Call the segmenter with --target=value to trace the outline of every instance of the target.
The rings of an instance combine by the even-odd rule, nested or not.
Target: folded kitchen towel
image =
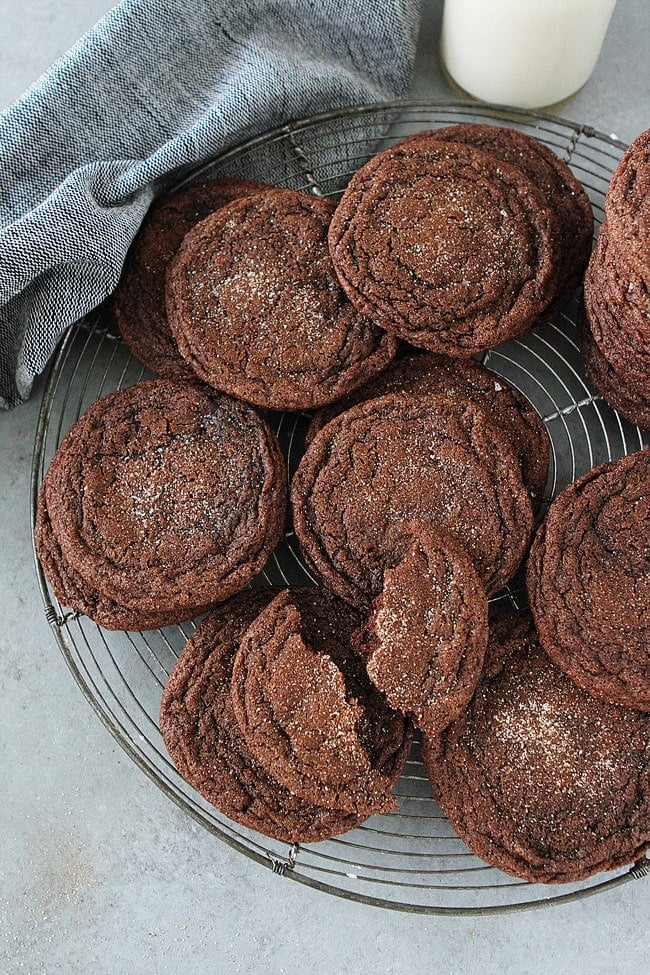
[[[322,111],[406,96],[411,82],[420,11],[420,0],[122,0],[0,118],[0,404],[8,408],[26,398],[66,328],[100,303],[116,286],[127,250],[154,196],[189,169],[269,128]]]

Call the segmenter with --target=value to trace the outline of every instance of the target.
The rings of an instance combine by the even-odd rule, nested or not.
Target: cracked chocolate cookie
[[[611,237],[636,272],[647,281],[650,280],[650,128],[642,133],[633,141],[624,154],[609,185],[605,202],[605,214]]]
[[[602,700],[650,712],[650,451],[640,451],[594,468],[563,490],[551,505],[531,547],[527,568],[527,585],[530,603],[542,646],[554,663],[590,694]]]
[[[233,665],[232,705],[244,739],[254,758],[270,774],[301,799],[363,815],[389,811],[398,807],[392,791],[408,755],[411,739],[410,724],[403,716],[392,710],[368,679],[362,660],[352,647],[352,635],[361,622],[358,612],[317,588],[283,591],[258,615],[243,636]]]
[[[397,341],[355,310],[340,287],[327,249],[327,233],[335,203],[285,189],[274,189],[225,206],[188,232],[167,274],[167,315],[182,355],[201,379],[218,389],[265,408],[295,410],[316,408],[348,393],[385,367],[396,354]]]
[[[323,840],[359,825],[366,817],[318,806],[301,800],[264,771],[253,758],[242,736],[232,707],[231,686],[233,662],[246,629],[279,592],[274,589],[244,591],[216,608],[197,628],[185,646],[169,677],[163,692],[160,711],[160,726],[165,746],[181,776],[209,802],[230,819],[267,836],[290,843],[308,843]]]
[[[111,310],[123,340],[139,361],[157,375],[166,378],[192,378],[194,374],[180,354],[168,324],[165,307],[165,279],[168,266],[187,232],[211,213],[232,200],[266,189],[266,184],[240,179],[217,179],[194,185],[156,200],[150,208],[128,252],[120,280],[111,302]]]
[[[529,617],[498,619],[491,633],[483,674],[467,711],[440,736],[423,741],[423,758],[434,796],[462,840],[480,857],[495,867],[524,880],[547,883],[573,882],[634,862],[650,848],[650,716],[639,711],[600,702],[577,686],[551,662],[540,646]]]
[[[329,245],[339,278],[354,305],[363,313],[416,346],[456,357],[470,356],[530,329],[556,294],[559,275],[559,253],[554,237],[554,217],[542,193],[522,171],[473,146],[431,139],[398,145],[377,155],[352,177],[334,214],[329,231]]]
[[[368,675],[377,688],[383,692],[391,706],[410,716],[426,735],[437,735],[452,721],[459,717],[473,693],[481,672],[488,636],[488,603],[486,593],[467,554],[450,536],[413,525],[408,528],[406,551],[395,567],[385,570],[382,593],[375,599],[369,621],[354,639],[365,659]]]
[[[593,213],[589,199],[582,185],[567,165],[548,147],[529,135],[508,127],[494,125],[461,123],[457,125],[413,135],[408,142],[415,142],[432,138],[472,145],[519,169],[540,189],[554,216],[553,236],[557,244],[559,269],[558,293],[544,313],[545,318],[566,304],[579,283],[591,253],[594,224]]]
[[[522,481],[520,467],[509,440],[480,406],[460,397],[390,394],[359,404],[332,420],[318,433],[304,455],[293,478],[291,493],[295,532],[305,559],[330,590],[356,606],[364,606],[381,592],[384,572],[401,554],[405,527],[415,521],[451,535],[466,549],[489,595],[497,591],[514,575],[525,554],[534,527],[530,497]]]
[[[318,431],[331,419],[357,403],[390,393],[440,394],[464,397],[484,406],[509,439],[521,466],[523,480],[530,493],[534,508],[539,508],[547,481],[550,447],[550,440],[542,419],[526,398],[504,380],[473,359],[456,359],[424,353],[411,353],[395,359],[386,370],[350,395],[330,406],[321,409],[314,414],[306,435],[307,444],[311,442]]]
[[[625,260],[616,247],[611,245],[607,223],[599,231],[598,243],[592,255],[584,281],[584,307],[591,332],[598,346],[614,368],[628,379],[629,383],[645,393],[650,408],[650,296],[647,283]]]
[[[164,626],[169,620],[165,613],[144,613],[139,610],[125,607],[109,597],[104,596],[96,587],[92,586],[75,571],[74,565],[65,559],[49,518],[45,484],[40,490],[35,525],[35,540],[39,559],[45,575],[60,603],[88,617],[106,629],[115,630],[148,630]],[[196,606],[196,614],[203,608]]]
[[[633,384],[625,374],[618,371],[606,357],[598,345],[584,316],[581,315],[578,322],[578,336],[580,349],[587,374],[596,389],[607,403],[632,423],[650,430],[650,405],[647,392]]]
[[[55,594],[65,602],[81,585],[147,620],[163,618],[168,622],[184,619],[242,589],[262,568],[283,532],[286,494],[285,466],[275,436],[252,408],[194,384],[171,380],[152,380],[113,393],[94,403],[67,433],[50,464],[43,483],[44,511],[39,525],[48,523],[47,533],[37,530],[36,542],[46,567],[54,541],[66,566],[73,568],[78,584],[65,586]],[[92,602],[89,594],[85,604],[72,607],[89,613]]]
[[[579,342],[588,376],[606,401],[631,421],[645,427],[650,426],[650,297],[647,283],[633,268],[612,240],[607,222],[602,227],[585,276],[583,306],[578,326]]]

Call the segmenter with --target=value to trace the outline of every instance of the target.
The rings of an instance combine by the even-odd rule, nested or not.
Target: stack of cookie
[[[433,793],[459,835],[481,858],[522,879],[549,883],[574,881],[633,862],[650,849],[650,516],[650,451],[641,451],[589,471],[554,500],[532,546],[527,565],[527,585],[532,616],[502,617],[493,622],[483,670],[474,696],[463,713],[440,732],[424,736],[423,754]]]
[[[36,551],[58,600],[109,629],[150,629],[191,618],[248,585],[263,567],[283,533],[286,501],[286,470],[275,435],[253,409],[202,386],[177,380],[152,380],[111,394],[95,402],[68,431],[50,464],[41,488],[35,530]]]
[[[589,264],[584,283],[584,317],[580,329],[581,346],[588,374],[606,401],[631,421],[643,427],[650,427],[650,218],[648,210],[650,194],[650,129],[640,135],[626,151],[610,183],[605,202],[605,221],[601,228],[597,244]]]
[[[334,215],[329,233],[330,251],[341,283],[358,310],[413,345],[453,357],[468,357],[518,335],[545,321],[571,295],[589,258],[594,218],[587,195],[566,164],[536,140],[511,129],[494,126],[461,125],[417,135],[375,156],[351,178]]]
[[[392,791],[406,760],[412,739],[410,723],[390,707],[369,681],[360,658],[352,649],[352,635],[361,623],[360,613],[316,587],[287,590],[251,590],[232,598],[206,617],[182,651],[162,695],[160,725],[165,744],[181,775],[228,818],[268,836],[291,843],[319,841],[353,828],[373,814],[397,808]]]
[[[132,246],[111,307],[122,336],[136,356],[156,374],[198,378],[222,392],[263,408],[282,410],[308,410],[330,403],[361,385],[388,365],[397,352],[397,340],[355,310],[339,284],[327,247],[327,234],[335,202],[292,191],[239,180],[217,180],[182,190],[155,204]]]

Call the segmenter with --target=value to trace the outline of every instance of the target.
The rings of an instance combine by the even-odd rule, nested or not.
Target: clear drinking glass
[[[451,79],[464,91],[480,100],[522,108],[540,108],[554,104],[574,94],[589,79],[598,58],[616,0],[445,0],[441,40],[441,56],[443,64]]]

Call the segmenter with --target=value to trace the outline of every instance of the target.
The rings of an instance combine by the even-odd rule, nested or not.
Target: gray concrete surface
[[[650,883],[639,881],[578,903],[519,915],[465,918],[413,916],[362,906],[299,887],[231,851],[189,819],[140,772],[103,727],[78,690],[44,620],[33,569],[28,506],[30,462],[41,384],[29,403],[0,418],[0,973],[36,975],[116,975],[258,973],[313,973],[317,975],[420,972],[537,975],[640,975],[648,970],[647,923]],[[628,140],[650,125],[650,80],[647,0],[619,0],[596,73],[585,88],[561,109],[562,114]],[[99,0],[3,0],[0,36],[0,106],[12,101],[109,6]],[[425,17],[413,94],[447,101],[452,95],[437,67],[436,40],[441,3],[433,2]]]

